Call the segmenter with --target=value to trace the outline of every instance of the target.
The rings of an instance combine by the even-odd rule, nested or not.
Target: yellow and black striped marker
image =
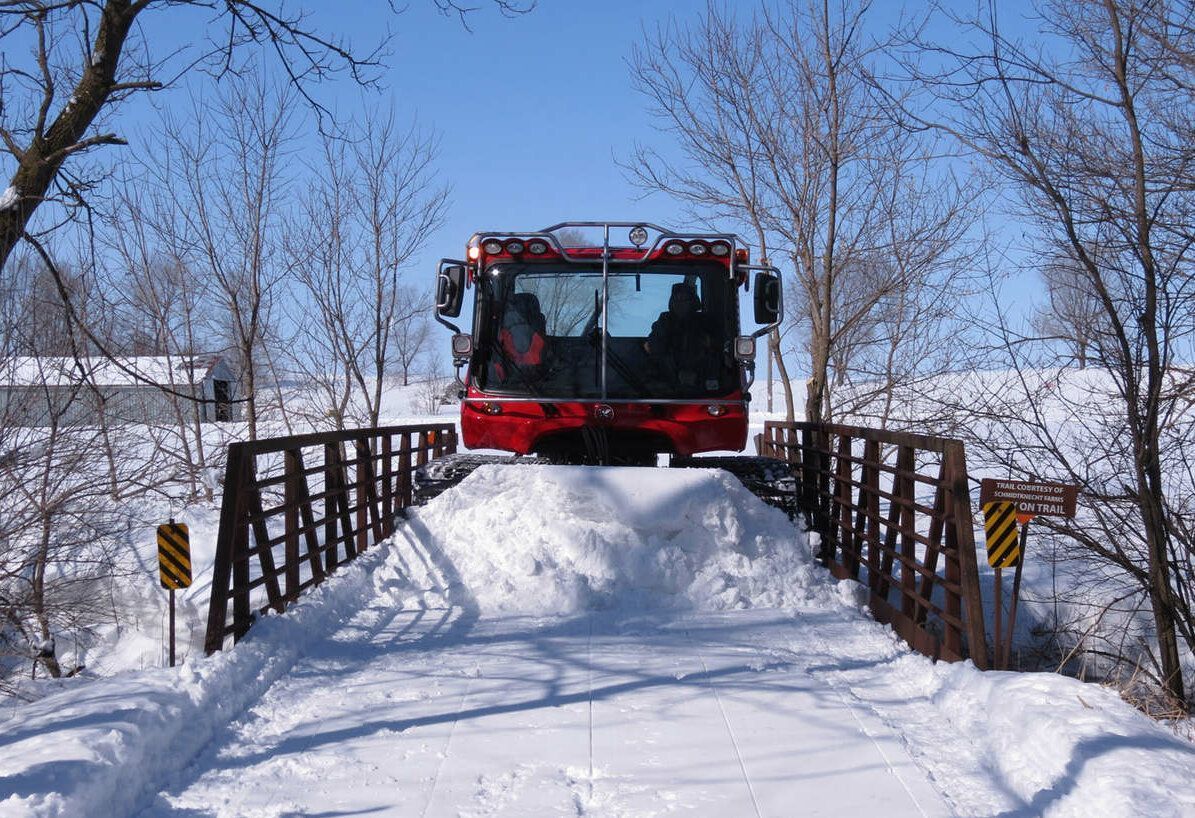
[[[986,544],[989,566],[996,568],[1005,568],[1017,566],[1021,558],[1018,523],[1015,503],[1008,501],[991,501],[983,505]]]
[[[189,587],[192,582],[188,526],[172,522],[157,526],[157,537],[160,573],[160,581],[163,588],[175,590]]]

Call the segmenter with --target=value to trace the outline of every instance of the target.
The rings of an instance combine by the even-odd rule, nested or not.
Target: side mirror
[[[760,270],[756,273],[754,283],[754,322],[761,325],[774,325],[780,320],[781,310],[781,290],[779,277]]]
[[[466,269],[465,265],[448,259],[443,259],[440,263],[437,274],[436,293],[436,311],[439,316],[455,318],[460,315],[464,300]]]

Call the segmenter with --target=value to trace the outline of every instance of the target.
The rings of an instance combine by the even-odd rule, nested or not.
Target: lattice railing
[[[393,533],[395,522],[411,502],[413,470],[433,458],[456,451],[456,427],[447,425],[399,426],[302,435],[231,444],[229,449],[205,644],[207,653],[222,649],[228,636],[236,641],[246,633],[256,615],[268,609],[281,612],[305,590],[322,582],[337,567]]]
[[[768,422],[756,441],[759,454],[788,461],[800,475],[801,502],[813,530],[821,534],[820,560],[840,579],[849,578],[863,583],[869,591],[869,604],[875,619],[890,624],[913,648],[929,656],[951,660],[970,658],[981,668],[989,666],[964,447],[960,440],[909,433],[830,424]]]

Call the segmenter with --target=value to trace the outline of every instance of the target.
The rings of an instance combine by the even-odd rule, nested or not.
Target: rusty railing
[[[231,444],[229,448],[205,642],[207,653],[222,649],[228,636],[238,641],[248,630],[256,615],[269,609],[281,612],[305,590],[321,583],[338,566],[394,533],[395,522],[411,502],[413,470],[433,458],[456,451],[456,427],[447,425],[400,426],[292,436]]]
[[[857,580],[869,589],[869,606],[876,619],[889,625],[916,650],[928,656],[954,661],[970,657],[980,669],[989,665],[963,442],[958,440],[910,433],[831,424],[768,422],[756,441],[759,454],[789,461],[801,476],[801,503],[813,530],[821,533],[820,559],[837,578]]]

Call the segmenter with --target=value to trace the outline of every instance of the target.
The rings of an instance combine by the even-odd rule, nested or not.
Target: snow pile
[[[783,607],[807,601],[818,591],[805,539],[783,513],[761,503],[732,476],[719,470],[540,466],[485,466],[419,511],[415,518],[458,573],[460,583],[472,593],[481,611],[544,615],[599,609],[636,610],[661,609],[719,610],[755,607]]]

